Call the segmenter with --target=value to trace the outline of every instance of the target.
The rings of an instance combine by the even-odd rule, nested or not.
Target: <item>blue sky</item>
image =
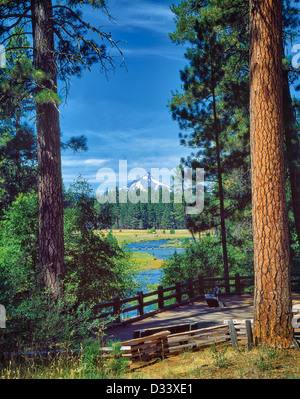
[[[183,68],[185,64],[183,56],[185,48],[171,43],[167,33],[174,31],[175,27],[170,5],[179,1],[173,0],[109,0],[109,7],[111,14],[116,20],[112,23],[98,11],[89,10],[85,16],[96,26],[101,25],[106,32],[111,32],[113,40],[123,40],[118,44],[125,56],[126,69],[118,66],[106,79],[104,74],[99,72],[99,66],[95,65],[91,72],[85,70],[81,78],[72,78],[70,91],[66,103],[60,107],[61,118],[62,142],[73,136],[85,134],[88,140],[88,152],[74,155],[71,151],[64,151],[62,155],[63,181],[66,187],[80,174],[96,189],[100,182],[96,180],[97,171],[101,168],[113,168],[117,174],[119,160],[127,160],[129,170],[136,167],[143,168],[148,171],[152,168],[175,168],[180,163],[180,159],[191,151],[179,145],[178,135],[179,129],[177,122],[173,121],[166,102],[171,99],[171,91],[180,88],[179,70]],[[120,58],[115,61],[120,64]]]
[[[88,152],[74,155],[71,151],[64,151],[62,155],[63,181],[66,187],[76,179],[80,173],[96,190],[101,182],[96,179],[99,168],[111,168],[118,174],[119,160],[127,160],[128,171],[139,166],[149,172],[151,168],[166,168],[170,170],[178,166],[181,158],[189,154],[190,150],[179,145],[178,133],[179,129],[177,122],[173,121],[167,106],[172,90],[180,89],[179,71],[186,65],[183,55],[186,47],[174,45],[167,35],[175,30],[174,16],[170,9],[171,4],[177,4],[181,0],[109,0],[109,10],[115,21],[111,22],[100,10],[85,9],[85,19],[90,21],[94,26],[102,26],[105,32],[111,32],[113,40],[120,41],[119,46],[125,57],[126,69],[118,66],[121,62],[121,58],[116,58],[116,69],[107,76],[99,72],[99,66],[95,65],[90,73],[87,69],[81,78],[72,78],[71,87],[66,104],[60,107],[61,117],[62,141],[66,141],[72,136],[84,134],[88,140]],[[294,55],[289,47],[287,55]]]

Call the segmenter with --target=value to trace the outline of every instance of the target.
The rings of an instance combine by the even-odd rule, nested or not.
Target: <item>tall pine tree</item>
[[[212,1],[210,5],[205,2],[184,1],[173,9],[177,17],[177,31],[170,36],[177,43],[187,40],[191,47],[187,49],[185,56],[189,64],[181,73],[181,79],[183,83],[183,94],[176,92],[169,104],[173,117],[178,121],[181,129],[191,132],[181,136],[181,143],[196,150],[196,154],[185,160],[186,164],[194,169],[201,167],[205,169],[207,180],[217,181],[217,191],[223,253],[224,269],[224,274],[226,281],[226,291],[229,292],[229,274],[225,220],[226,216],[223,181],[224,169],[224,160],[229,159],[228,154],[241,164],[241,150],[238,156],[233,154],[233,150],[228,144],[236,134],[234,128],[240,123],[241,119],[239,114],[234,107],[228,107],[229,103],[237,105],[237,91],[228,93],[227,87],[234,84],[245,97],[245,74],[241,69],[243,58],[243,48],[238,49],[237,55],[231,51],[234,46],[238,47],[240,31],[230,29],[224,29],[223,21],[224,9],[216,2]],[[190,227],[195,230],[191,223],[194,218],[190,218],[189,223]],[[240,104],[243,98],[239,97]]]
[[[38,149],[39,216],[39,266],[45,285],[55,296],[59,295],[64,277],[64,248],[63,225],[61,161],[61,153],[59,114],[58,78],[66,79],[73,74],[80,75],[81,71],[98,61],[102,68],[107,69],[113,66],[112,58],[106,53],[104,43],[117,48],[116,43],[111,39],[110,35],[91,25],[83,19],[80,7],[89,6],[107,13],[106,0],[60,1],[53,4],[52,0],[22,0],[20,1],[2,1],[0,7],[0,35],[5,41],[12,37],[13,29],[16,25],[21,25],[31,38],[32,59],[35,72],[35,82],[36,118]],[[100,45],[86,36],[91,32],[99,35]],[[14,48],[6,48],[7,53]]]
[[[255,288],[254,301],[254,336],[256,343],[261,343],[273,347],[289,348],[293,337],[291,299],[288,219],[286,206],[283,134],[282,68],[282,0],[250,0],[250,107],[251,141],[252,206],[253,220],[254,248]]]

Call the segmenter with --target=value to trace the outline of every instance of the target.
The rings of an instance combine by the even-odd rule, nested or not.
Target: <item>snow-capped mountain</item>
[[[135,180],[129,183],[127,187],[122,187],[121,190],[132,191],[139,189],[142,191],[147,191],[150,186],[155,191],[159,190],[160,188],[165,189],[166,189],[170,192],[175,191],[170,187],[172,186],[163,183],[151,176],[151,175],[148,171],[148,173],[137,180]]]

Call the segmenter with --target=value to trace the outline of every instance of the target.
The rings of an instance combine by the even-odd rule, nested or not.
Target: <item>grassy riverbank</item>
[[[147,253],[139,252],[132,252],[132,258],[133,262],[137,265],[140,271],[156,269],[163,267],[164,261],[163,259],[158,259],[154,256]]]
[[[170,233],[170,230],[157,230],[153,233],[150,233],[149,230],[137,230],[125,229],[119,230],[115,229],[117,230],[112,230],[112,233],[117,239],[120,244],[140,242],[148,241],[153,240],[173,240],[187,238],[191,238],[190,232],[186,229],[178,230],[174,230],[174,233]]]
[[[177,230],[173,230],[173,233],[170,233],[170,230],[156,230],[155,233],[150,233],[149,230],[142,230],[124,229],[120,230],[116,229],[111,231],[111,232],[116,238],[121,245],[126,244],[158,240],[167,240],[170,242],[162,246],[180,246],[178,240],[187,238],[191,238],[191,234],[187,229]],[[132,258],[133,262],[137,265],[138,269],[142,271],[162,268],[164,264],[164,260],[158,259],[154,256],[147,253],[141,252],[136,252],[132,251]]]

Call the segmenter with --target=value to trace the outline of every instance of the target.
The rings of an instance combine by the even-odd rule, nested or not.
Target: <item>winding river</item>
[[[162,259],[167,260],[170,255],[174,254],[175,250],[178,254],[179,253],[185,250],[179,247],[171,246],[163,246],[165,245],[169,245],[170,240],[153,240],[149,241],[141,242],[127,244],[130,250],[140,252],[147,253],[154,256],[158,259]],[[143,287],[142,288],[143,292],[147,292],[147,284],[155,284],[159,283],[160,278],[162,277],[163,273],[162,269],[153,269],[151,270],[147,270],[139,273],[139,277],[141,278]]]

